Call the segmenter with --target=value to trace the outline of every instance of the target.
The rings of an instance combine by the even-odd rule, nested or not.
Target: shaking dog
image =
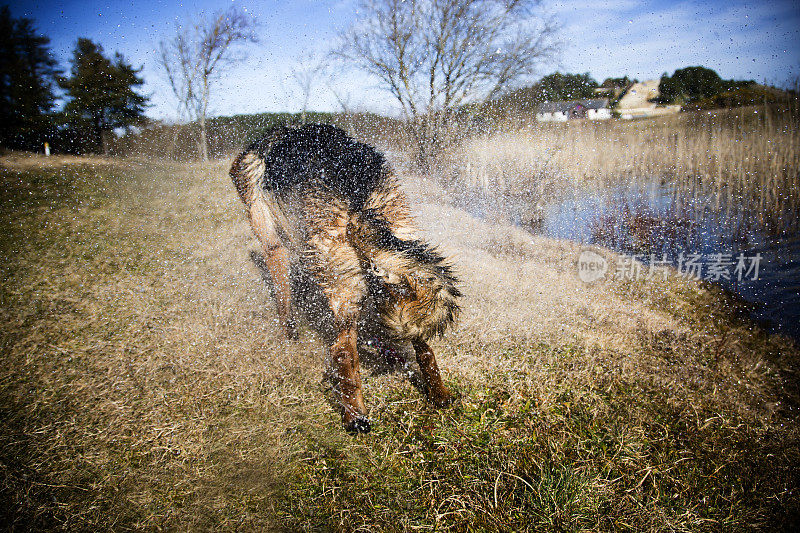
[[[266,267],[272,280],[279,318],[288,337],[297,338],[297,311],[292,304],[292,272],[300,271],[317,285],[333,319],[333,332],[328,363],[345,430],[353,433],[371,430],[363,397],[358,350],[359,324],[373,320],[389,342],[412,344],[420,370],[422,390],[429,401],[440,408],[449,405],[453,398],[441,379],[435,356],[426,341],[452,324],[459,312],[457,281],[451,266],[435,248],[417,238],[407,199],[383,156],[371,146],[354,141],[341,129],[326,125],[307,125],[299,128],[275,127],[236,158],[229,173],[247,210],[250,224],[263,249]]]

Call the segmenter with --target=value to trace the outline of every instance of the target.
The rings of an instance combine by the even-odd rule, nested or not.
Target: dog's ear
[[[384,279],[388,276],[388,272],[383,268],[379,266],[374,262],[370,262],[367,269],[369,273],[375,277],[379,278]]]

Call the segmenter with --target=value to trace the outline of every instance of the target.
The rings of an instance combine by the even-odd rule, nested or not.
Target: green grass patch
[[[554,395],[543,398],[540,391],[525,386],[520,373],[486,375],[482,383],[453,382],[462,399],[455,408],[439,412],[430,409],[406,386],[378,392],[382,409],[373,416],[379,421],[373,433],[353,440],[337,436],[309,435],[306,451],[284,496],[283,516],[289,528],[324,530],[550,531],[643,530],[721,530],[787,525],[798,514],[798,507],[789,497],[797,482],[797,448],[781,446],[765,436],[776,431],[697,411],[646,381],[634,383],[613,379],[594,384],[577,382],[572,375],[561,380]],[[571,366],[580,348],[570,347],[556,353],[541,345],[528,351],[526,356],[552,359]]]

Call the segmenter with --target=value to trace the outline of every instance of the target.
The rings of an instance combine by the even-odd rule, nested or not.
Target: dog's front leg
[[[412,343],[421,372],[424,392],[428,399],[437,407],[445,407],[451,404],[455,400],[453,396],[445,386],[442,381],[434,353],[426,342],[419,340]]]
[[[357,332],[355,326],[349,326],[341,329],[335,341],[331,346],[330,363],[332,367],[329,371],[334,379],[342,412],[342,420],[345,430],[352,433],[365,433],[370,431],[370,423],[366,416],[366,408],[363,396],[357,348]]]

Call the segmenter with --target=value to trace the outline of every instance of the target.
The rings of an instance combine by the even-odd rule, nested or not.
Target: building
[[[536,112],[536,120],[542,122],[564,122],[571,119],[576,119],[585,118],[591,120],[605,120],[611,118],[611,111],[608,106],[608,98],[598,98],[596,99],[587,99],[557,102],[546,102],[538,106]]]
[[[621,118],[626,119],[650,117],[675,113],[680,112],[680,106],[672,105],[664,106],[658,105],[653,102],[660,94],[658,89],[660,80],[649,80],[642,82],[636,83],[632,85],[619,101],[615,109],[619,112]]]

